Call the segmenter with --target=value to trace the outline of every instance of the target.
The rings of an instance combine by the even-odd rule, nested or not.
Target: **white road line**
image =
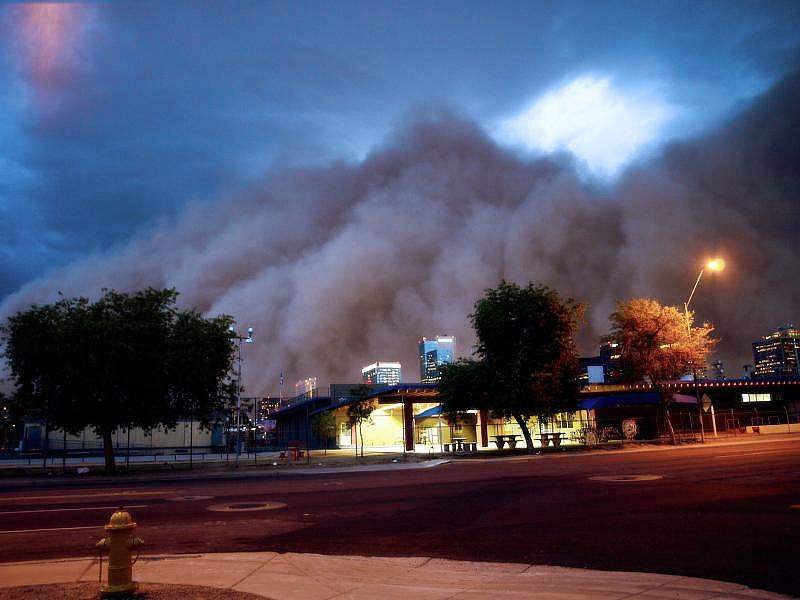
[[[29,533],[64,531],[70,530],[91,529],[102,530],[104,525],[94,525],[92,526],[82,526],[72,527],[52,528],[32,529],[24,530],[14,530],[0,531],[0,534]]]
[[[87,507],[67,508],[45,509],[36,509],[12,511],[1,511],[0,515],[31,513],[43,513],[52,512],[73,511],[96,510],[117,510],[119,506],[103,506],[101,507]],[[125,508],[143,508],[149,505],[126,505]]]
[[[68,494],[43,495],[37,496],[18,496],[4,497],[0,496],[0,501],[6,502],[9,501],[33,501],[37,500],[70,499],[93,498],[136,496],[171,495],[178,494],[181,490],[156,490],[152,491],[115,491],[88,493]]]
[[[748,452],[720,455],[718,455],[713,458],[720,458],[739,457],[759,455],[768,454],[782,454],[786,452],[782,450],[775,450],[771,451]]]

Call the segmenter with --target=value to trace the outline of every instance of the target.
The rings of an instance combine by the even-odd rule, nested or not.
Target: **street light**
[[[686,323],[687,321],[687,327],[690,327],[689,320],[688,308],[704,272],[706,268],[713,272],[721,272],[725,267],[725,261],[720,258],[715,258],[708,261],[700,271],[693,287],[687,300],[684,304]]]
[[[706,263],[701,269],[687,300],[684,304],[685,319],[688,331],[691,332],[691,323],[689,315],[689,306],[705,270],[706,269],[713,272],[719,272],[723,270],[725,266],[725,261],[720,258],[713,258]],[[704,430],[702,416],[702,405],[699,393],[699,389],[696,369],[693,364],[692,372],[698,409],[700,434],[701,434],[701,443],[705,442]],[[712,406],[712,421],[713,419],[713,404]],[[716,427],[714,422],[714,429],[716,433]]]
[[[253,337],[253,327],[248,327],[246,337],[237,333],[234,325],[230,325],[228,330],[231,337],[238,340],[238,363],[237,386],[237,409],[236,426],[237,430],[236,439],[236,464],[238,468],[239,459],[241,452],[241,392],[242,388],[241,384],[242,370],[242,347],[244,342],[250,344],[254,342]]]

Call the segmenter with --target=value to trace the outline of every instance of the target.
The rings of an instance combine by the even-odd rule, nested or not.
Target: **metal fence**
[[[607,444],[623,444],[629,442],[667,440],[672,438],[665,415],[611,416],[590,419],[584,412],[555,418],[546,423],[530,422],[528,424],[534,447],[541,447],[548,444],[547,438],[559,433],[560,444],[593,446]],[[745,434],[764,433],[800,432],[800,415],[791,413],[786,410],[739,410],[729,409],[713,413],[704,411],[702,419],[695,409],[670,411],[670,419],[675,438],[680,441],[698,441],[703,437],[731,437]],[[498,436],[518,436],[517,444],[524,446],[522,431],[515,421],[509,420],[504,422],[487,424],[487,432],[490,443]],[[457,435],[451,429],[450,436]]]

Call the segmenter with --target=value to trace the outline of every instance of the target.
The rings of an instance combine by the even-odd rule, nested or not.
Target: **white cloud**
[[[614,88],[608,78],[581,76],[558,88],[547,92],[538,98],[523,112],[500,123],[497,134],[501,141],[521,146],[528,150],[548,152],[566,150],[583,160],[595,175],[612,177],[647,145],[657,140],[664,126],[674,113],[672,107],[647,93],[639,93]]]

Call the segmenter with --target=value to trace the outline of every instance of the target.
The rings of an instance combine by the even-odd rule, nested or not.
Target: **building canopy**
[[[661,394],[657,392],[648,392],[644,393],[629,393],[599,396],[584,400],[579,403],[580,408],[586,410],[591,410],[599,408],[626,406],[657,405],[661,403]],[[671,393],[672,403],[693,404],[697,403],[696,397],[685,395]]]

